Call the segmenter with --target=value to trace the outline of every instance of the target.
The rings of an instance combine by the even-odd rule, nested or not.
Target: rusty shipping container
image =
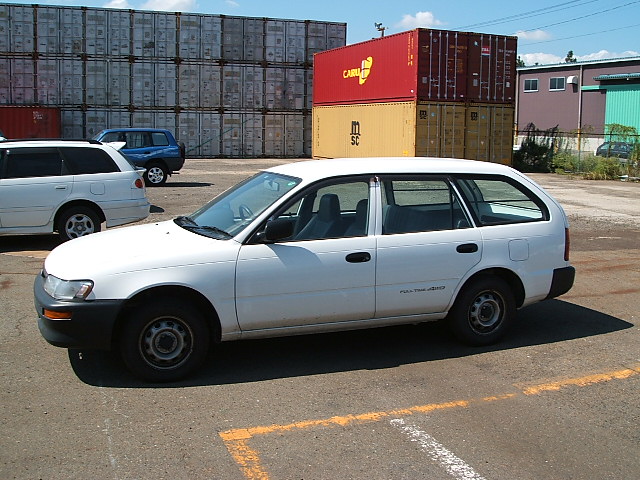
[[[53,107],[17,106],[0,106],[0,129],[6,138],[12,139],[33,138],[60,138],[61,134],[61,120],[60,109]]]
[[[427,29],[417,29],[319,53],[314,58],[313,105],[331,105],[407,101],[441,101],[499,103],[515,103],[516,54],[517,38],[509,36]]]
[[[512,156],[514,110],[513,105],[481,103],[469,104],[446,102],[392,102],[327,106],[314,106],[313,111],[313,157],[318,158],[401,156],[420,156],[462,158],[500,163],[510,165]]]

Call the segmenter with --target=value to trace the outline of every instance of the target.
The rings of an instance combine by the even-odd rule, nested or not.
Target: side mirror
[[[294,231],[294,221],[286,218],[279,218],[270,221],[266,224],[263,237],[263,240],[267,242],[273,242],[287,238],[293,235]]]

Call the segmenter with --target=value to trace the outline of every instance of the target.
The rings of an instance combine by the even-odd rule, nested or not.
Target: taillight
[[[569,261],[570,251],[570,237],[569,228],[565,228],[565,242],[564,255],[564,259],[565,261]]]
[[[139,178],[135,180],[134,184],[136,188],[143,188],[144,186],[142,179]]]

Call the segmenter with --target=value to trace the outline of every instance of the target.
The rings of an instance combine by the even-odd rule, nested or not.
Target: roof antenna
[[[382,26],[382,23],[374,23],[375,28],[380,32],[381,32],[381,37],[384,37],[385,33],[385,30],[388,28]]]

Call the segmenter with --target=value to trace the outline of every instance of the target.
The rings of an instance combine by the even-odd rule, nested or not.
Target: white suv
[[[565,293],[572,287],[575,272],[569,261],[568,223],[561,206],[529,178],[506,166],[474,161],[421,158],[374,158],[313,161],[287,164],[261,172],[209,202],[189,217],[104,232],[61,245],[50,253],[34,287],[40,332],[53,345],[71,348],[118,348],[132,373],[154,382],[182,378],[202,363],[211,345],[221,341],[352,329],[446,319],[455,335],[467,344],[484,345],[497,341],[513,321],[518,308]],[[132,244],[144,244],[146,248],[130,250]]]
[[[150,207],[141,173],[126,158],[113,147],[93,141],[43,140],[7,141],[0,143],[0,234],[33,234],[58,232],[63,241],[100,231],[102,222],[106,222],[107,227],[121,225],[147,218]]]

